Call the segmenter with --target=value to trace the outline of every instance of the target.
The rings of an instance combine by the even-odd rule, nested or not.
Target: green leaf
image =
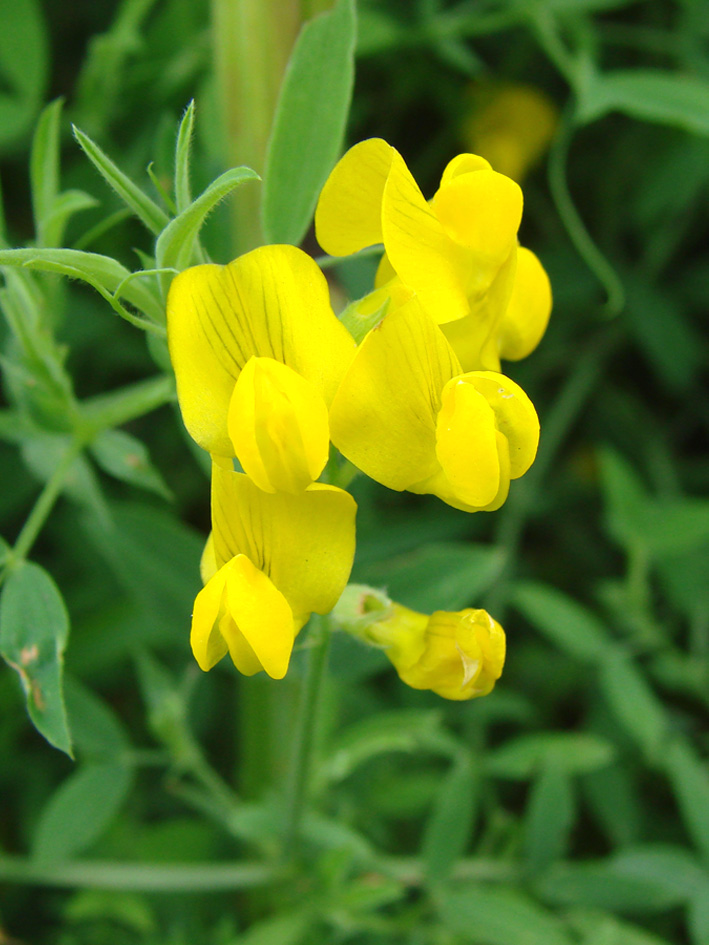
[[[262,223],[266,242],[300,244],[310,224],[319,193],[340,152],[348,114],[354,81],[354,54],[356,39],[356,12],[354,0],[338,0],[333,9],[314,18],[304,26],[294,48],[281,88],[265,162]]]
[[[693,945],[709,945],[709,878],[699,893],[693,898],[688,911],[687,923]]]
[[[709,772],[705,761],[699,757],[690,744],[677,736],[668,747],[664,759],[665,770],[671,782],[678,805],[687,829],[695,844],[705,858],[709,860]]]
[[[130,790],[133,778],[131,770],[121,765],[106,763],[92,763],[80,768],[63,782],[52,796],[40,815],[33,843],[33,855],[37,860],[52,861],[67,860],[91,846],[104,832],[118,813]]]
[[[604,767],[613,761],[614,750],[611,744],[596,736],[588,733],[567,733],[560,732],[523,735],[508,741],[499,748],[489,753],[485,765],[486,772],[492,776],[520,780],[527,780],[543,767],[552,764],[569,774],[581,774]]]
[[[239,945],[299,945],[307,940],[312,941],[311,932],[314,918],[309,911],[296,910],[283,913],[264,919],[251,925],[247,931],[239,935],[237,941]]]
[[[178,214],[187,209],[192,201],[190,185],[190,155],[194,125],[194,118],[195,108],[194,101],[190,101],[180,124],[176,143],[175,166],[175,198]]]
[[[35,229],[38,245],[46,246],[46,221],[53,207],[59,192],[59,171],[60,125],[64,100],[60,98],[47,105],[40,115],[33,138],[30,159],[30,182]]]
[[[540,874],[565,855],[575,818],[575,802],[574,787],[569,772],[560,767],[553,758],[543,765],[531,788],[525,816],[524,858],[527,874],[532,877]]]
[[[651,500],[638,476],[628,462],[613,450],[606,448],[599,451],[598,457],[601,471],[601,483],[604,495],[608,530],[613,538],[623,547],[627,549],[637,544],[639,523],[645,514]]]
[[[409,553],[356,569],[356,580],[378,587],[386,587],[388,596],[410,608],[426,612],[438,609],[453,610],[476,605],[476,600],[489,588],[502,567],[503,558],[497,549],[467,542],[450,542],[425,545]]]
[[[86,209],[90,209],[98,205],[98,201],[90,195],[82,191],[76,190],[68,190],[58,195],[50,212],[45,219],[44,226],[43,245],[49,247],[56,247],[61,246],[66,226],[73,215]]]
[[[445,778],[435,799],[432,811],[425,825],[422,844],[422,856],[429,883],[445,882],[458,859],[465,851],[472,833],[479,792],[479,777],[469,752],[463,751],[458,754]]]
[[[120,480],[158,494],[166,498],[171,498],[171,493],[157,469],[152,465],[147,448],[141,441],[121,430],[109,429],[103,431],[90,446],[90,451],[97,463],[104,471]]]
[[[654,693],[641,672],[622,651],[616,650],[609,653],[601,668],[600,685],[611,710],[630,736],[634,739],[650,761],[656,761],[660,758],[667,739],[668,729],[668,721],[661,702]]]
[[[583,85],[579,101],[578,118],[584,122],[594,121],[610,112],[619,111],[641,120],[674,126],[698,135],[709,135],[709,83],[696,76],[656,69],[629,69],[612,71],[597,75]]]
[[[72,676],[65,678],[65,694],[66,706],[76,750],[80,757],[94,761],[116,761],[120,755],[130,747],[130,739],[122,723],[111,707],[93,692]]]
[[[709,876],[689,850],[683,847],[666,844],[647,844],[623,849],[612,857],[613,871],[620,875],[642,880],[661,886],[663,897],[673,897],[677,904],[685,903],[692,897],[698,895],[707,888]]]
[[[41,5],[37,0],[18,0],[0,4],[0,87],[4,88],[0,96],[0,146],[11,142],[23,134],[31,123],[42,101],[48,77],[48,38]]]
[[[249,180],[258,180],[259,176],[248,167],[236,167],[221,175],[197,198],[182,212],[167,225],[158,238],[156,245],[156,264],[158,268],[174,268],[180,271],[190,264],[195,240],[207,216],[217,205],[223,199],[237,187]]]
[[[103,429],[122,425],[166,404],[176,400],[174,376],[157,376],[81,402],[80,407],[84,421],[97,432]]]
[[[392,752],[419,752],[425,749],[449,757],[458,751],[458,744],[441,726],[441,714],[436,710],[418,710],[410,709],[383,713],[352,725],[340,735],[322,769],[322,776],[329,781],[339,781],[347,777],[358,767],[375,756]]]
[[[158,323],[164,322],[165,316],[162,304],[156,294],[145,287],[143,283],[136,279],[127,280],[133,274],[113,258],[79,250],[56,248],[24,248],[0,251],[0,266],[21,266],[27,268],[54,272],[63,270],[72,278],[83,279],[94,287],[100,286],[107,292],[114,292],[123,284],[121,295],[134,306]]]
[[[572,945],[572,939],[559,919],[550,912],[535,903],[528,897],[515,889],[485,885],[461,884],[452,889],[444,889],[439,893],[438,902],[441,919],[448,929],[459,936],[462,941],[482,945]]]
[[[167,214],[124,173],[114,163],[88,136],[75,126],[72,126],[74,135],[79,145],[107,183],[118,195],[149,230],[157,236],[169,222]]]
[[[0,611],[0,653],[19,675],[24,689],[28,712],[37,730],[54,746],[71,755],[71,740],[63,696],[63,655],[69,634],[69,618],[61,595],[50,575],[36,564],[26,562],[10,572],[3,590]]]
[[[515,607],[541,632],[563,651],[580,662],[599,663],[612,645],[604,623],[589,610],[561,592],[545,584],[534,582],[520,582],[515,585],[512,599]]]
[[[661,911],[674,907],[678,901],[677,892],[666,887],[661,881],[641,876],[628,875],[618,870],[612,860],[595,862],[559,864],[554,866],[535,883],[535,890],[542,899],[554,906],[576,906],[581,905],[626,913],[641,913]]]

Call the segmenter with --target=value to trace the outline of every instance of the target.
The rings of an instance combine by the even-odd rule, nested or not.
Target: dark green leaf
[[[677,801],[688,831],[694,842],[705,858],[709,858],[709,772],[705,761],[699,757],[690,744],[677,736],[668,747],[664,759],[665,770],[672,784]]]
[[[540,874],[553,863],[565,855],[575,817],[575,803],[574,788],[570,774],[553,760],[543,765],[531,788],[525,816],[525,835],[524,854],[527,873],[533,877]]]
[[[489,753],[485,762],[485,772],[497,777],[524,780],[530,778],[545,765],[553,764],[569,774],[581,774],[604,767],[612,761],[614,756],[613,746],[604,740],[589,733],[574,733],[550,732],[546,733],[524,735],[511,739],[499,748]]]
[[[0,85],[3,90],[0,94],[0,145],[11,142],[25,132],[41,103],[46,85],[48,70],[48,51],[47,32],[42,13],[42,7],[38,0],[18,0],[0,4]]]
[[[69,634],[69,620],[62,597],[50,575],[36,564],[25,562],[10,573],[3,590],[0,611],[0,654],[17,671],[22,683],[30,716],[36,728],[52,745],[71,755],[71,739],[63,697],[63,655]]]
[[[661,703],[655,695],[642,673],[625,654],[618,650],[609,652],[601,668],[600,681],[602,689],[611,709],[627,732],[637,742],[649,760],[658,760],[664,747],[668,732],[668,722]]]
[[[513,603],[531,623],[555,644],[569,655],[583,662],[596,663],[603,659],[611,643],[606,626],[592,612],[554,588],[536,582],[520,582],[514,586]]]

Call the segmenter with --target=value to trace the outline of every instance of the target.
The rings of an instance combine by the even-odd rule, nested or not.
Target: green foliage
[[[664,0],[501,0],[493,3],[319,0],[296,5],[307,16],[280,91],[262,175],[221,161],[218,144],[232,133],[218,107],[218,44],[208,0],[121,0],[108,18],[102,7],[17,1],[0,6],[0,173],[4,187],[0,253],[1,654],[0,693],[0,938],[46,945],[301,945],[708,945],[709,937],[709,774],[706,732],[709,684],[709,481],[706,411],[709,166],[705,4]],[[507,666],[493,694],[470,703],[447,702],[402,686],[382,653],[336,632],[321,697],[296,858],[282,858],[298,709],[314,638],[302,633],[286,680],[240,679],[222,665],[205,677],[189,655],[189,624],[208,525],[208,464],[183,434],[165,339],[165,296],[174,273],[197,262],[227,263],[235,254],[222,200],[260,199],[265,237],[316,248],[307,235],[320,186],[346,143],[380,135],[400,149],[429,198],[451,156],[479,147],[471,129],[485,96],[512,82],[544,91],[560,115],[551,151],[526,171],[523,243],[537,253],[550,274],[556,304],[547,335],[532,358],[501,368],[529,391],[541,417],[539,460],[497,513],[467,516],[426,497],[394,493],[357,478],[358,548],[353,577],[420,611],[487,606],[508,632]],[[359,258],[327,268],[337,311],[361,295],[377,259]],[[265,107],[257,90],[282,77],[242,75],[232,100]]]

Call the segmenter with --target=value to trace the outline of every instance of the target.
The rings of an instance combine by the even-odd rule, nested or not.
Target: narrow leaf
[[[612,745],[604,740],[589,733],[566,733],[559,732],[523,735],[509,740],[498,749],[489,753],[485,765],[487,773],[498,777],[525,780],[531,777],[545,765],[553,764],[570,774],[581,774],[605,767],[613,760],[614,752]]]
[[[38,731],[54,746],[71,755],[71,742],[63,696],[63,656],[69,633],[69,618],[61,595],[50,575],[35,563],[24,563],[9,574],[3,591],[0,609],[0,652],[9,665],[17,671],[23,686],[29,715]]]
[[[618,650],[609,653],[601,669],[600,680],[602,689],[610,707],[627,732],[638,744],[647,758],[651,761],[659,760],[665,745],[668,729],[668,721],[661,702],[654,693],[642,673],[625,654]]]
[[[592,612],[554,588],[536,582],[520,582],[515,587],[513,598],[514,605],[541,633],[568,655],[582,662],[595,663],[601,660],[611,644],[605,625]]]
[[[348,114],[354,80],[354,54],[356,39],[356,13],[354,0],[339,0],[332,10],[313,19],[304,26],[294,48],[281,89],[265,163],[263,207],[263,229],[267,242],[299,244],[308,229],[319,193],[340,152]]]
[[[121,430],[107,429],[100,434],[90,447],[90,451],[99,466],[110,475],[120,480],[158,494],[169,499],[171,494],[161,475],[152,464],[147,448],[141,441]]]
[[[217,205],[223,199],[237,187],[249,180],[259,180],[258,175],[248,167],[238,167],[227,171],[210,184],[208,188],[167,226],[159,236],[156,245],[156,263],[158,268],[172,268],[181,270],[190,264],[194,242],[207,216]]]
[[[527,873],[533,877],[539,874],[565,855],[575,817],[575,803],[574,788],[570,775],[553,761],[544,764],[534,782],[530,793],[525,818],[525,835],[524,852]]]
[[[677,737],[668,748],[665,757],[665,770],[672,784],[677,802],[688,831],[694,842],[705,858],[709,859],[709,774],[706,763],[697,754],[689,743],[683,739]]]
[[[436,883],[446,880],[459,857],[463,855],[470,839],[474,823],[479,791],[479,778],[469,753],[465,751],[459,754],[445,778],[438,793],[430,816],[425,826],[422,848],[422,855],[429,882]]]
[[[75,126],[72,126],[74,135],[80,146],[104,179],[148,229],[156,235],[168,224],[168,215],[123,172],[113,162],[88,136]]]
[[[52,210],[59,191],[59,172],[60,126],[63,104],[63,99],[59,98],[45,107],[40,115],[33,138],[30,159],[30,182],[35,229],[38,245],[42,246],[47,245],[46,240],[47,219]]]
[[[195,108],[194,101],[190,101],[180,124],[176,144],[175,167],[175,197],[178,214],[182,212],[188,208],[192,200],[191,196],[189,171]]]
[[[36,859],[58,861],[69,859],[87,848],[97,840],[114,819],[129,792],[132,782],[132,772],[124,766],[108,763],[91,763],[71,774],[52,796],[42,812],[36,831],[33,847],[33,854]]]
[[[613,71],[598,75],[585,85],[580,99],[579,116],[582,121],[589,122],[595,120],[612,111],[621,111],[637,119],[674,126],[694,134],[709,136],[709,82],[697,76],[657,69],[628,69]]]

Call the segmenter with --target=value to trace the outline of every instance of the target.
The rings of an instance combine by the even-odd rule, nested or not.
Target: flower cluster
[[[168,337],[184,424],[196,442],[212,455],[212,533],[202,562],[204,587],[195,601],[191,642],[198,664],[206,671],[228,652],[241,673],[263,670],[276,679],[286,674],[295,636],[312,612],[329,613],[347,585],[354,552],[355,502],[343,489],[319,482],[333,446],[357,468],[390,489],[432,494],[463,511],[493,510],[506,500],[511,480],[524,474],[535,458],[540,428],[533,405],[521,388],[500,372],[500,358],[521,359],[536,346],[545,329],[552,303],[548,280],[539,260],[516,241],[523,206],[520,187],[475,155],[461,154],[446,166],[438,193],[427,203],[399,153],[379,138],[352,147],[336,166],[322,191],[315,218],[317,239],[330,255],[347,255],[381,242],[385,248],[373,291],[337,318],[331,307],[326,279],[312,258],[293,246],[263,246],[225,266],[199,265],[176,276],[168,297]],[[457,699],[488,693],[502,669],[505,633],[483,610],[425,617],[400,608],[380,625],[388,654],[405,683]]]

